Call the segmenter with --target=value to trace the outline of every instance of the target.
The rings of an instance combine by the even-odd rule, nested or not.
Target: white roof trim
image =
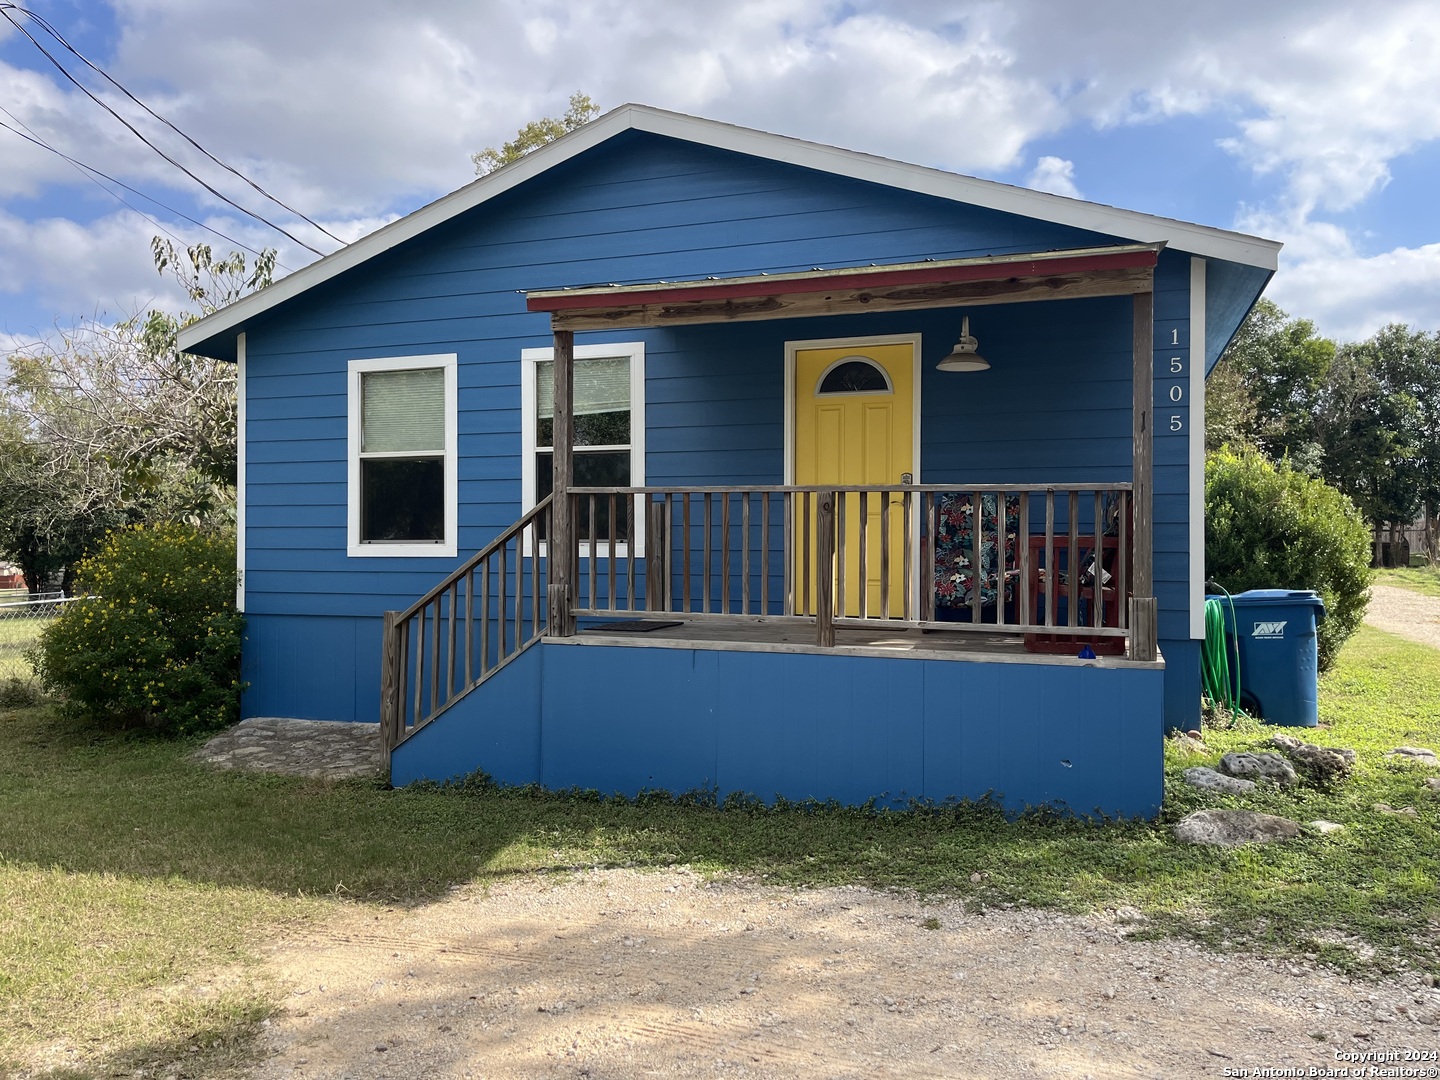
[[[242,325],[248,320],[423,233],[628,130],[642,131],[986,208],[1111,235],[1143,243],[1163,243],[1183,251],[1275,271],[1281,243],[1249,235],[1078,200],[636,104],[627,104],[498,170],[467,185],[180,330],[178,344],[182,351]]]

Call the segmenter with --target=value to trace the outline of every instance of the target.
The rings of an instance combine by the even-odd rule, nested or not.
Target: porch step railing
[[[382,649],[381,734],[386,754],[444,710],[485,682],[544,636],[550,624],[547,596],[547,570],[542,548],[544,537],[550,534],[552,502],[549,496],[403,612],[385,612]]]
[[[1082,638],[1124,646],[1131,633],[1133,510],[1130,483],[1072,485],[927,485],[571,488],[575,615],[651,617],[658,613],[682,615],[688,620],[798,622],[815,624],[819,644],[833,644],[834,628],[886,625],[1032,636],[1043,644]]]

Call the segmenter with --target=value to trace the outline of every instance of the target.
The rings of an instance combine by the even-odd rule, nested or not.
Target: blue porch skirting
[[[547,643],[534,647],[395,750],[391,780],[398,786],[422,779],[447,780],[483,770],[501,784],[590,789],[632,797],[642,790],[714,791],[721,800],[732,793],[859,804],[874,798],[884,805],[990,797],[1011,812],[1044,805],[1083,816],[1154,817],[1161,805],[1164,673],[1161,667],[911,659],[865,656]]]

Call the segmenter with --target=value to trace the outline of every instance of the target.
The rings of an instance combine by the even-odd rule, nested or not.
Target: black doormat
[[[642,620],[624,621],[592,625],[583,628],[588,631],[644,633],[684,625],[682,621]]]

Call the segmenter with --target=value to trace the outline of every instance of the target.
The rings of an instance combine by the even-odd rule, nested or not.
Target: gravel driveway
[[[1363,621],[1377,628],[1409,639],[1440,648],[1440,597],[1430,597],[1402,588],[1377,584],[1372,587],[1372,597]]]

